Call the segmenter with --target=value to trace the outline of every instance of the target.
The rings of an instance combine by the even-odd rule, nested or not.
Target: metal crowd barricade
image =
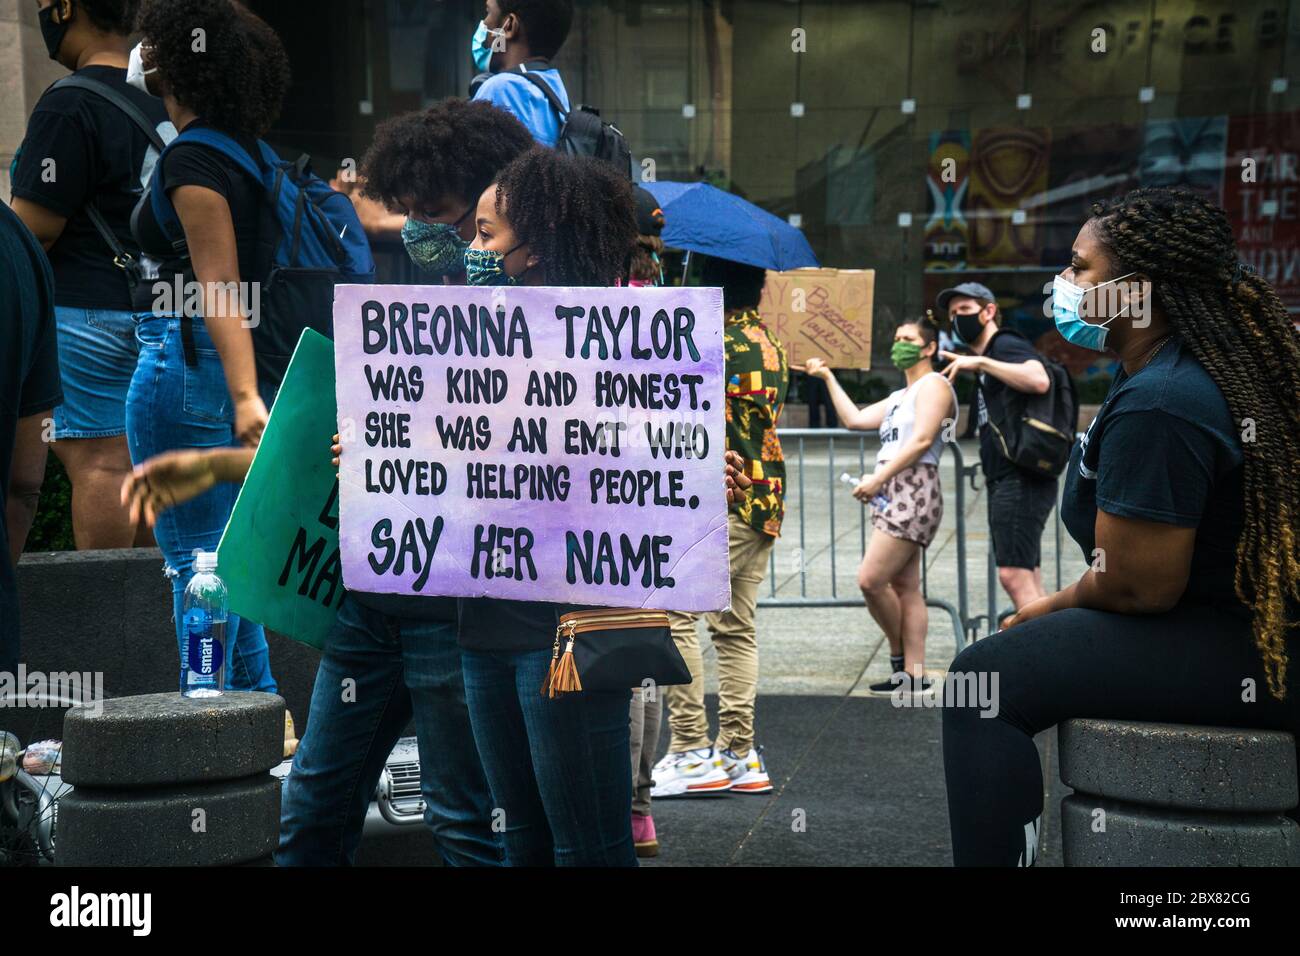
[[[836,441],[856,443],[859,474],[865,472],[866,440],[875,440],[875,432],[861,432],[844,429],[778,429],[778,435],[786,452],[788,467],[793,450],[798,509],[799,563],[799,595],[795,597],[777,595],[775,548],[770,559],[768,595],[758,601],[760,607],[862,607],[862,595],[842,596],[838,594],[836,546],[839,538],[836,522],[836,499],[838,495],[835,455]],[[967,481],[973,491],[979,468],[978,462],[967,465],[957,442],[947,442],[954,463],[956,528],[957,603],[932,596],[928,589],[928,567],[923,553],[921,563],[923,593],[927,606],[947,612],[952,622],[957,650],[976,637],[985,616],[970,617],[968,599],[965,497]],[[807,528],[808,511],[805,505],[806,443],[810,440],[825,441],[827,449],[828,513],[830,537],[830,597],[812,597],[808,596]],[[859,508],[859,556],[866,550],[866,508]],[[790,503],[791,476],[787,467],[786,502]]]

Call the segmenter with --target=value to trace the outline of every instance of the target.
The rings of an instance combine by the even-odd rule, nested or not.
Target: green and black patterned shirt
[[[740,519],[757,530],[775,537],[779,536],[784,512],[783,498],[785,474],[784,457],[776,429],[787,395],[789,375],[785,350],[763,324],[757,311],[752,310],[727,316],[724,333],[726,388],[726,427],[728,448],[745,457],[747,474],[754,484],[746,497],[732,507]]]

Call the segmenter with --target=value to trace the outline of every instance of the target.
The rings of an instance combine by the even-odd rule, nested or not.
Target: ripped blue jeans
[[[128,391],[126,407],[126,428],[131,459],[136,465],[160,453],[185,448],[198,449],[236,446],[233,423],[234,411],[219,356],[200,319],[193,319],[197,364],[191,368],[185,364],[179,318],[144,314],[137,316],[136,336],[140,346],[138,363]],[[220,483],[198,497],[161,513],[154,534],[164,557],[172,586],[174,618],[179,655],[178,686],[183,686],[187,643],[182,632],[184,591],[193,574],[193,551],[216,551],[238,494],[239,486]],[[262,625],[230,615],[227,626],[229,665],[225,686],[232,690],[279,692],[270,670],[267,640]]]

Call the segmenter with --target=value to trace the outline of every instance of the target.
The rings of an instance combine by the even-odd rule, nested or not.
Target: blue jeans
[[[501,865],[502,853],[499,837],[492,832],[489,793],[470,728],[454,621],[413,621],[388,616],[359,604],[349,595],[344,598],[325,647],[314,686],[309,720],[283,791],[280,844],[275,858],[279,865],[350,865],[354,860],[369,804],[386,760],[415,710],[425,822],[431,828],[440,854],[447,865]]]
[[[185,448],[237,447],[233,424],[233,406],[218,353],[199,319],[193,321],[198,366],[191,368],[184,363],[179,319],[145,314],[137,317],[136,334],[141,351],[126,399],[126,427],[131,460],[137,464],[164,452]],[[238,486],[222,483],[188,502],[165,511],[158,519],[154,534],[164,557],[173,590],[173,607],[180,661],[179,681],[183,684],[187,643],[183,631],[182,601],[185,589],[193,574],[193,551],[215,551],[238,497]],[[277,693],[278,687],[271,674],[266,638],[262,626],[230,614],[227,625],[228,665],[226,688]]]
[[[503,811],[506,862],[511,866],[638,866],[631,831],[631,794],[629,723],[630,691],[611,693],[582,692],[546,699],[538,692],[551,662],[551,648],[520,652],[462,652],[466,696],[475,739],[496,807]]]
[[[64,400],[54,411],[54,436],[56,440],[116,437],[125,433],[125,404],[139,353],[133,313],[127,311],[58,306],[56,310],[59,364]]]

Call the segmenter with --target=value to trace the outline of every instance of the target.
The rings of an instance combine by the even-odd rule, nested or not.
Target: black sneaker
[[[868,690],[871,696],[888,698],[900,694],[924,695],[933,691],[935,687],[935,681],[928,677],[922,677],[918,682],[905,672],[900,672],[893,675],[888,679],[875,684],[869,685]]]

